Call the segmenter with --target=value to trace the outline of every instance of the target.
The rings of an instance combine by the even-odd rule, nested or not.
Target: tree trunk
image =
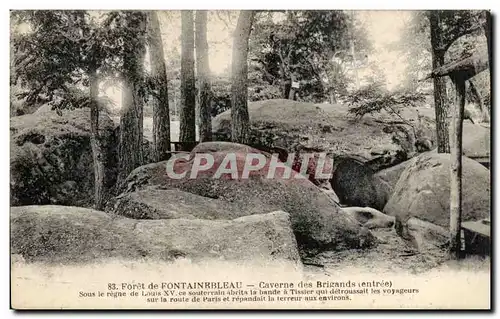
[[[196,30],[195,38],[196,42],[196,52],[197,74],[199,86],[198,93],[199,91],[199,132],[200,142],[210,141],[212,138],[211,111],[211,89],[208,53],[207,30],[207,11],[196,11],[196,23],[195,21]]]
[[[330,104],[332,104],[332,105],[337,103],[336,98],[336,96],[334,92],[332,92],[329,94]]]
[[[151,42],[150,45],[150,52],[151,72],[155,90],[155,95],[153,99],[153,158],[155,162],[166,160],[170,157],[170,122],[168,96],[168,85],[164,55],[163,44],[161,36],[159,20],[156,12],[152,11],[149,14],[149,30]]]
[[[179,141],[185,143],[181,145],[181,150],[189,150],[190,146],[195,143],[196,139],[195,108],[196,101],[195,90],[194,57],[194,30],[193,11],[181,11],[181,26],[182,30],[181,37],[182,46],[181,51],[181,101],[180,124],[180,130]]]
[[[104,205],[104,176],[105,172],[104,161],[104,157],[100,140],[99,127],[98,85],[98,79],[95,68],[89,72],[90,88],[90,109],[91,131],[91,144],[94,168],[94,208],[97,210],[102,210]]]
[[[291,84],[289,93],[288,98],[288,99],[293,100],[295,100],[296,92],[296,88],[293,87],[295,80],[295,76],[292,74],[290,78]]]
[[[248,54],[248,42],[255,12],[250,10],[244,10],[240,12],[235,32],[232,57],[232,74],[231,97],[231,107],[232,141],[246,145],[249,141],[250,135],[249,115],[247,102],[248,98],[248,64],[247,60]]]
[[[444,77],[433,77],[436,126],[437,139],[438,153],[450,153],[449,130],[448,118],[449,110],[449,106],[447,102],[446,81]],[[445,51],[442,49],[444,46],[442,38],[442,32],[440,23],[439,12],[435,10],[429,12],[431,36],[432,56],[432,66],[433,70],[444,65],[444,59]]]
[[[460,77],[453,77],[452,79],[455,85],[455,94],[454,109],[452,115],[452,124],[450,138],[452,142],[451,153],[450,182],[450,242],[449,251],[451,259],[460,259],[461,239],[462,187],[462,141],[463,121],[465,101],[465,80]]]
[[[122,93],[122,106],[120,122],[119,170],[118,179],[118,186],[122,183],[132,170],[143,164],[143,98],[140,94],[140,89],[143,79],[142,72],[143,64],[145,53],[145,47],[144,42],[139,37],[144,38],[140,35],[135,35],[139,41],[128,44],[124,56],[123,84]],[[139,18],[134,19],[129,22],[134,29],[139,30],[145,34],[146,30],[146,23],[145,18],[142,14]]]

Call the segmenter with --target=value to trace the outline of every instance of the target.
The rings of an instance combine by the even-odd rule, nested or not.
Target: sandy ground
[[[347,267],[362,269],[375,273],[404,273],[417,275],[438,269],[451,267],[466,270],[480,270],[489,271],[490,267],[490,259],[470,256],[457,263],[449,260],[447,252],[444,250],[436,248],[418,252],[411,248],[399,237],[395,233],[395,229],[375,229],[370,231],[378,238],[380,242],[376,247],[365,250],[348,250],[337,252],[323,252],[311,258],[304,258],[305,268],[308,272],[316,274],[323,274],[328,275],[334,273],[343,271]]]
[[[422,309],[486,309],[490,307],[490,282],[489,261],[466,260],[459,263],[443,263],[439,267],[416,274],[403,271],[390,271],[371,267],[374,255],[356,257],[355,252],[350,252],[350,258],[344,258],[342,263],[317,271],[285,263],[208,261],[194,263],[188,260],[180,260],[171,264],[147,261],[125,261],[115,260],[83,265],[55,265],[27,264],[18,260],[12,264],[12,307],[23,309],[52,308],[75,309],[139,309],[191,309],[281,308],[292,309],[390,309],[399,308]],[[176,287],[172,284],[201,282],[238,283],[239,288],[227,287],[207,289],[192,289]],[[392,262],[391,260],[376,260],[377,267]],[[222,292],[218,300],[206,291]],[[191,297],[194,293],[206,295],[198,300]],[[149,298],[152,292],[162,296],[154,300]],[[134,290],[138,295],[131,295]]]
[[[376,248],[368,250],[350,250],[338,252],[324,252],[313,258],[306,258],[303,264],[293,264],[289,262],[257,260],[233,262],[221,260],[193,261],[186,259],[177,259],[174,263],[146,260],[106,260],[85,264],[57,264],[27,263],[20,257],[13,255],[11,271],[12,306],[17,309],[61,308],[68,309],[279,309],[489,309],[491,300],[490,259],[471,257],[458,261],[449,261],[443,251],[428,251],[415,254],[405,253],[406,245],[388,229],[373,231],[382,242]],[[191,289],[168,286],[174,284],[196,282],[240,283],[240,288]],[[194,299],[194,294],[205,294],[198,300]],[[214,297],[210,291],[222,294]],[[152,299],[152,293],[161,296]]]

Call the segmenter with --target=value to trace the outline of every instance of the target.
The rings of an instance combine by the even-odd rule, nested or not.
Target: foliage
[[[332,61],[331,63],[327,64],[324,71],[326,76],[325,94],[334,96],[335,95],[339,95],[343,96],[348,94],[348,88],[349,84],[354,81],[347,75],[346,69],[341,61]]]
[[[399,40],[392,45],[392,49],[400,52],[406,63],[405,71],[406,77],[398,88],[402,90],[419,91],[431,89],[430,82],[420,82],[419,80],[432,71],[432,60],[431,49],[429,20],[425,11],[412,11],[410,15],[405,21]]]
[[[69,86],[81,84],[87,80],[84,76],[83,61],[85,54],[81,41],[85,41],[82,33],[85,23],[85,13],[81,11],[13,11],[12,18],[19,23],[28,23],[31,27],[31,32],[20,34],[13,38],[12,43],[15,54],[13,64],[15,77],[12,79],[13,83],[18,83],[24,89],[16,95],[30,104],[58,101],[65,101],[74,100],[71,96],[72,90]]]
[[[231,89],[230,91],[231,83],[229,76],[219,76],[212,79],[212,93],[211,102],[212,106],[211,108],[211,112],[212,118],[219,114],[227,110],[231,109]]]
[[[425,95],[421,93],[403,91],[393,92],[389,92],[378,83],[371,83],[350,94],[348,98],[348,105],[350,106],[349,113],[354,115],[357,120],[359,120],[366,114],[378,113],[384,110],[399,117],[404,121],[406,121],[399,115],[399,111],[398,107],[416,106],[419,102],[423,102],[425,99]]]
[[[330,91],[335,91],[345,76],[343,69],[339,67],[342,63],[352,61],[353,57],[349,50],[351,40],[357,42],[358,53],[369,49],[369,43],[355,23],[352,16],[343,11],[296,11],[274,12],[266,11],[260,13],[256,19],[250,40],[250,86],[273,86],[273,89],[256,91],[265,92],[264,96],[271,95],[281,92],[281,97],[286,97],[292,81],[300,82],[299,96],[304,100],[321,101],[328,95]]]
[[[132,11],[111,11],[103,14],[89,11],[75,10],[37,10],[33,11],[13,11],[12,16],[14,23],[30,25],[29,31],[17,34],[12,39],[12,45],[14,54],[12,83],[18,83],[23,90],[16,95],[30,105],[35,104],[49,103],[57,110],[67,108],[88,106],[90,96],[86,93],[89,86],[89,73],[95,70],[101,79],[105,77],[107,82],[112,85],[119,81],[122,75],[124,58],[131,56],[130,52],[145,42],[145,35],[138,26],[138,22],[144,13]],[[145,84],[141,95],[147,96]]]
[[[424,82],[418,81],[432,71],[429,13],[428,11],[414,11],[405,23],[400,40],[395,43],[391,48],[401,52],[404,56],[407,62],[405,82],[401,83],[400,89],[405,90],[424,92],[431,88],[430,81]],[[483,22],[484,18],[481,11],[467,10],[438,10],[441,34],[444,45],[441,49],[446,51],[445,59],[445,63],[464,58],[471,55],[476,50],[486,50],[486,40],[481,26]],[[482,77],[477,86],[483,96],[489,94],[489,80],[484,80],[488,77]],[[451,83],[448,84],[451,90]]]
[[[447,51],[452,44],[458,39],[469,34],[477,34],[482,32],[482,25],[484,21],[483,11],[473,10],[438,10],[439,23],[441,28],[440,32],[443,39],[443,46],[441,50]]]

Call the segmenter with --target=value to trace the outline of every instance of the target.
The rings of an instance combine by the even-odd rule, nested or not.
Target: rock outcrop
[[[251,128],[251,146],[262,145],[269,147],[279,147],[285,149],[289,152],[297,152],[303,148],[324,151],[336,155],[358,156],[372,162],[376,170],[396,164],[404,160],[414,149],[415,137],[413,127],[435,143],[435,131],[433,109],[422,108],[419,114],[414,107],[401,110],[408,123],[403,123],[399,117],[384,111],[371,115],[367,114],[361,119],[356,121],[348,112],[348,107],[343,105],[315,104],[289,100],[277,99],[248,103]],[[229,110],[218,115],[213,121],[213,127],[214,137],[218,140],[229,141],[231,136],[231,116]]]
[[[410,160],[398,164],[394,166],[384,169],[375,173],[375,176],[383,181],[388,186],[389,192],[389,199],[402,173],[407,166],[411,161],[412,160]]]
[[[490,166],[490,154],[491,142],[490,137],[491,133],[490,126],[486,124],[474,124],[464,121],[463,134],[463,154],[468,157],[477,161],[489,168]]]
[[[390,191],[390,187],[387,183],[377,176],[375,176],[375,172],[369,167],[363,163],[353,158],[347,157],[339,158],[335,160],[333,175],[331,181],[332,188],[337,195],[342,205],[353,206],[370,207],[381,211],[389,199]]]
[[[409,219],[413,217],[448,229],[449,225],[450,190],[450,154],[441,154],[429,152],[420,155],[410,161],[397,182],[392,195],[384,209],[384,213],[396,217],[396,227],[405,227]],[[462,207],[462,221],[482,219],[490,216],[490,171],[477,162],[463,156],[462,163],[463,182]]]
[[[169,261],[179,258],[186,258],[194,261],[201,260],[235,260],[239,261],[270,260],[282,260],[297,263],[299,259],[296,241],[290,226],[289,214],[280,211],[243,217],[231,220],[219,220],[215,221],[194,219],[138,220],[107,214],[103,212],[84,208],[52,205],[12,207],[10,216],[11,230],[11,254],[21,256],[26,262],[67,263],[92,262],[105,259],[119,259],[135,260],[144,259]]]
[[[119,215],[135,219],[177,219],[181,218],[186,219],[234,219],[239,217],[262,213],[264,211],[272,211],[272,207],[261,203],[249,206],[217,199],[209,198],[176,189],[163,189],[154,186],[150,186],[133,192],[125,193],[117,198],[114,204],[113,213]]]
[[[214,152],[205,154],[211,154],[214,159],[214,165],[208,169],[198,172],[195,178],[191,178],[195,159],[193,154],[186,154],[186,158],[175,160],[173,167],[174,174],[185,174],[180,178],[169,177],[166,172],[168,161],[143,166],[136,169],[129,176],[126,182],[127,186],[119,197],[124,196],[128,193],[143,190],[149,186],[156,186],[162,189],[176,189],[201,196],[233,203],[241,207],[260,207],[264,205],[269,209],[287,211],[290,215],[293,229],[299,245],[303,247],[325,249],[338,249],[368,247],[373,241],[370,233],[361,234],[361,227],[356,220],[342,213],[339,206],[334,203],[323,191],[299,174],[289,169],[287,175],[285,168],[277,168],[275,174],[268,175],[270,168],[270,161],[266,162],[264,166],[258,170],[250,171],[247,178],[242,177],[247,153],[243,152]],[[225,173],[218,175],[219,167],[227,168],[232,166],[237,168],[230,173]],[[246,213],[251,213],[253,209],[248,209]]]
[[[88,206],[92,203],[94,183],[92,154],[90,142],[90,109],[84,109],[64,110],[60,116],[45,105],[32,114],[12,117],[10,129],[10,165],[11,171],[10,176],[11,206],[50,204]],[[105,160],[105,188],[109,189],[114,185],[116,178],[116,148],[118,144],[113,123],[106,114],[101,113],[99,120],[101,139],[104,146]]]

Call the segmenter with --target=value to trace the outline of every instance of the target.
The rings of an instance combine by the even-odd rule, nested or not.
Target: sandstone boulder
[[[169,177],[166,172],[167,161],[139,167],[130,174],[126,181],[127,187],[123,193],[133,192],[154,185],[165,189],[175,189],[210,198],[231,202],[243,207],[259,206],[264,205],[273,210],[283,210],[290,214],[293,229],[300,247],[328,249],[359,248],[363,242],[366,247],[373,243],[370,232],[361,234],[361,227],[357,221],[341,212],[340,208],[320,189],[298,173],[288,169],[289,175],[284,168],[277,168],[275,173],[268,178],[270,167],[269,161],[260,169],[249,172],[247,179],[242,177],[247,153],[241,152],[216,152],[210,153],[214,159],[214,165],[209,169],[199,172],[195,178],[190,178],[193,171],[194,154],[186,155],[186,159],[178,159],[174,162],[173,171],[178,174],[185,173],[184,177],[178,179]],[[237,168],[232,173],[225,173],[217,176],[220,167],[227,168],[232,166]],[[229,153],[232,160],[224,161]],[[250,208],[247,213],[251,212]]]
[[[408,153],[413,150],[415,139],[414,132],[411,126],[405,123],[397,124],[402,121],[395,115],[384,111],[371,115],[367,114],[357,121],[348,113],[349,107],[344,105],[316,104],[281,99],[252,102],[248,104],[251,128],[249,145],[264,145],[270,147],[280,147],[290,152],[297,152],[302,147],[323,151],[337,155],[353,155],[362,157],[368,161],[381,157],[396,158],[400,161],[407,157],[401,156],[401,152]],[[435,127],[433,110],[429,108],[422,108],[418,114],[417,108],[406,108],[401,111],[402,116],[418,131],[435,143]],[[231,135],[231,111],[229,110],[215,117],[212,124],[214,136],[217,140],[230,141]],[[383,160],[391,165],[396,163],[392,160]]]
[[[424,251],[439,248],[437,249],[442,249],[448,247],[449,233],[448,228],[442,227],[432,223],[416,218],[411,218],[407,221],[407,225],[403,227],[407,227],[406,234],[403,235],[406,236],[410,239],[409,244],[415,248],[420,251]]]
[[[478,124],[475,125],[464,120],[463,151],[464,155],[478,161],[482,164],[485,165],[482,161],[486,159],[489,164],[490,148],[490,132],[489,128]],[[390,186],[391,193],[395,187],[403,171],[412,160],[408,160],[391,167],[386,168],[375,173],[375,176],[380,178]],[[436,148],[431,153],[437,153]]]
[[[65,110],[59,115],[48,107],[43,107],[32,114],[12,117],[10,121],[10,167],[11,171],[10,176],[11,206],[51,204],[87,206],[92,203],[94,182],[92,154],[90,143],[90,109]],[[106,114],[101,114],[99,119],[100,131],[106,155],[105,162],[105,188],[108,189],[114,185],[116,178],[116,149],[117,142],[113,123]]]
[[[490,167],[490,154],[491,142],[490,138],[491,132],[489,124],[474,124],[464,121],[463,134],[463,155],[475,160],[479,162],[483,165],[488,168]]]
[[[217,199],[209,198],[176,189],[163,189],[154,186],[150,186],[143,189],[128,193],[125,193],[117,198],[113,208],[113,213],[123,216],[136,219],[176,219],[180,218],[187,219],[233,219],[244,216],[255,214],[259,214],[264,211],[271,211],[273,207],[260,203],[255,203],[255,205],[249,206]]]
[[[400,223],[404,226],[409,218],[413,217],[448,229],[449,225],[450,190],[450,155],[428,152],[420,155],[410,161],[397,182],[392,195],[384,209],[384,213],[396,217],[396,224]],[[483,219],[490,216],[490,172],[479,163],[463,156],[462,165],[463,174],[462,221]]]
[[[11,226],[11,254],[21,255],[27,262],[37,261],[51,263],[78,263],[110,258],[138,260],[138,259],[171,260],[182,257],[193,260],[216,259],[246,261],[252,261],[256,259],[269,260],[286,260],[296,263],[299,259],[296,241],[290,226],[289,214],[282,212],[278,212],[248,216],[231,220],[219,220],[215,221],[194,219],[146,220],[136,220],[107,214],[103,212],[79,207],[46,205],[42,206],[24,206],[11,208],[10,222]]]
[[[263,154],[269,159],[273,156],[277,158],[280,162],[285,163],[295,171],[301,173],[317,186],[327,185],[333,171],[333,158],[326,153],[320,153],[320,150],[307,149],[302,146],[297,153],[291,153],[279,147],[272,147],[258,144],[257,148],[242,144],[222,141],[215,141],[213,142],[206,142],[198,144],[191,152],[193,155],[197,153],[224,152],[235,152],[246,153]],[[308,156],[307,158],[303,156]]]
[[[340,157],[335,160],[333,175],[331,181],[332,188],[337,195],[342,205],[353,206],[370,207],[378,210],[382,210],[389,199],[390,191],[389,185],[380,178],[368,167],[363,163],[351,157]]]
[[[402,173],[407,166],[410,161],[405,161],[396,165],[382,170],[375,173],[375,177],[382,179],[386,184],[389,188],[390,192],[389,198],[394,189]]]
[[[255,153],[259,153],[263,154],[267,156],[271,156],[271,154],[261,150],[242,144],[224,141],[214,141],[210,142],[206,142],[200,143],[193,148],[191,154],[202,153],[225,152],[233,151],[234,152]]]

